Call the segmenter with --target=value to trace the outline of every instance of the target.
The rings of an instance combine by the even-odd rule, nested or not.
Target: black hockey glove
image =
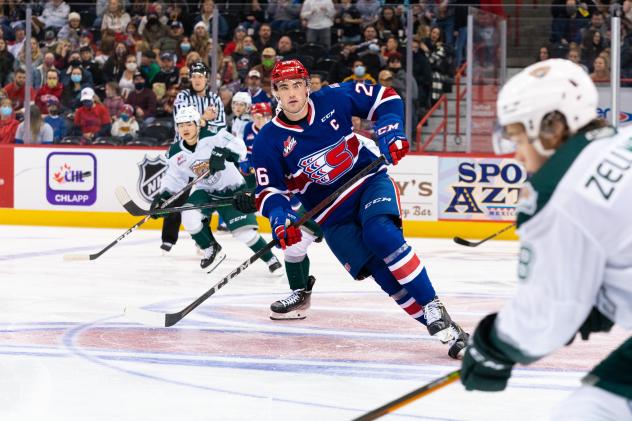
[[[491,332],[493,328],[497,313],[493,313],[482,319],[474,333],[470,338],[462,363],[461,372],[461,381],[467,390],[496,391],[500,391],[505,389],[513,367],[515,363],[498,348],[491,339]]]
[[[254,193],[250,191],[241,192],[236,195],[233,199],[233,206],[240,212],[247,214],[253,213],[258,211],[255,205],[255,198]]]
[[[591,333],[604,332],[609,332],[614,324],[612,321],[605,316],[594,306],[587,318],[584,322],[580,327],[577,333],[579,333],[581,337],[584,341],[588,340]],[[573,336],[566,345],[570,345],[574,340],[576,335]]]
[[[216,172],[224,170],[226,167],[225,163],[226,159],[230,152],[228,149],[222,148],[214,148],[211,153],[209,160],[209,169],[211,175],[216,173]]]
[[[240,159],[239,154],[236,153],[232,151],[228,150],[228,153],[226,157],[226,160],[233,163],[238,164]]]
[[[171,196],[171,194],[165,191],[165,192],[160,193],[155,195],[150,206],[150,210],[154,210],[160,208],[166,200],[167,201]],[[160,218],[165,216],[165,214],[154,214],[156,215],[151,215],[151,218],[156,219]]]

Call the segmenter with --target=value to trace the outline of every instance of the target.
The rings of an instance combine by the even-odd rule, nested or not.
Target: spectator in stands
[[[400,56],[404,55],[404,50],[400,48],[398,40],[396,36],[390,35],[386,40],[385,45],[381,49],[381,53],[382,59],[386,62],[390,56],[396,54]]]
[[[48,99],[46,106],[48,113],[44,118],[44,122],[48,124],[53,130],[53,142],[59,141],[68,134],[67,124],[65,118],[61,114],[61,105],[59,101],[56,97],[51,95]]]
[[[194,28],[194,32],[189,39],[190,41],[192,50],[197,52],[205,63],[207,65],[208,56],[211,50],[211,42],[212,42],[209,38],[209,34],[208,30],[206,26],[203,22],[198,22]]]
[[[323,86],[323,78],[321,74],[315,73],[311,73],[310,78],[310,92],[316,92],[320,90]]]
[[[236,49],[232,56],[237,68],[237,72],[241,80],[245,80],[249,69],[253,67],[259,63],[260,59],[252,37],[247,35],[243,40],[241,47]]]
[[[82,82],[89,86],[93,86],[94,82],[92,75],[88,70],[82,67],[81,60],[81,54],[77,51],[71,51],[68,57],[68,66],[65,71],[62,75],[62,82],[65,84],[69,83],[70,75],[73,69],[77,68],[81,68],[82,72]]]
[[[432,69],[432,82],[431,105],[433,105],[444,94],[444,85],[446,81],[451,75],[449,75],[449,62],[443,40],[443,33],[440,28],[436,27],[431,29],[431,35],[428,41],[430,45],[423,43],[420,46],[426,53]]]
[[[266,93],[262,88],[261,83],[261,75],[258,70],[253,69],[249,71],[248,76],[246,83],[247,87],[246,91],[250,94],[252,104],[263,102],[271,102],[270,99]]]
[[[232,40],[227,43],[226,44],[223,51],[224,56],[230,56],[234,52],[238,45],[242,43],[243,39],[246,35],[246,28],[242,26],[237,26],[234,31],[234,35]]]
[[[74,120],[73,135],[82,136],[85,140],[89,142],[100,136],[109,136],[111,127],[111,121],[105,106],[94,101],[96,96],[92,88],[87,87],[82,89],[80,97],[81,105],[74,113]]]
[[[142,38],[146,41],[150,48],[159,48],[160,41],[161,39],[169,36],[169,28],[162,23],[159,18],[158,14],[154,13],[147,14],[147,23],[142,31]]]
[[[141,58],[141,62],[140,71],[144,77],[147,82],[147,86],[151,86],[155,77],[160,71],[160,65],[156,61],[156,54],[151,50],[147,50],[142,53]]]
[[[24,101],[26,78],[26,73],[24,69],[20,68],[15,71],[14,76],[14,81],[4,86],[4,90],[6,93],[8,98],[13,102],[14,110],[18,111],[24,107]],[[32,87],[30,93],[30,98],[34,101],[36,92]]]
[[[36,68],[42,64],[43,60],[43,54],[41,53],[37,39],[33,37],[30,44],[31,50],[31,56],[32,64],[31,62],[32,86],[35,88],[40,88],[42,81],[40,75],[37,74]],[[25,46],[24,44],[18,55],[17,59],[14,63],[14,71],[18,68],[22,68],[26,70],[26,65]]]
[[[75,48],[79,46],[79,42],[80,34],[82,30],[81,25],[80,16],[77,12],[73,12],[68,15],[68,20],[66,24],[60,29],[57,35],[58,39],[63,39],[69,41],[72,47]]]
[[[306,41],[309,43],[315,43],[323,45],[328,49],[331,47],[331,28],[333,25],[336,11],[332,0],[304,0],[300,14],[306,28]]]
[[[576,46],[572,46],[569,50],[569,51],[566,58],[581,67],[588,73],[588,71],[587,67],[582,64],[581,61],[581,49]]]
[[[119,115],[122,110],[125,103],[121,96],[119,86],[117,82],[112,81],[105,84],[105,99],[103,103],[112,119]]]
[[[258,51],[262,51],[268,47],[273,47],[276,45],[276,41],[273,36],[272,29],[269,23],[262,23],[258,30],[257,34],[258,34],[257,38],[255,42],[255,47],[256,45]]]
[[[365,26],[374,24],[377,20],[378,15],[380,11],[381,5],[380,0],[358,0],[356,3],[356,7],[361,14],[362,24],[361,26]]]
[[[424,110],[429,108],[432,86],[432,69],[428,58],[422,48],[420,39],[414,37],[412,42],[413,62],[413,75],[416,79],[419,90],[418,99],[419,113],[424,113]]]
[[[0,144],[11,144],[15,143],[15,134],[20,123],[15,117],[11,98],[6,98],[0,100]]]
[[[237,67],[232,57],[233,56],[223,56],[219,65],[218,70],[219,75],[221,84],[228,87],[231,91],[236,92],[241,89],[241,81],[237,72]]]
[[[90,85],[85,82],[84,75],[84,71],[80,66],[75,68],[72,68],[69,77],[69,83],[65,84],[61,102],[64,107],[71,110],[77,109],[81,104],[81,94],[83,89]]]
[[[215,2],[212,0],[204,0],[201,7],[201,13],[197,15],[194,19],[194,23],[197,25],[198,22],[203,22],[207,31],[210,31],[212,18],[213,18],[213,13],[215,6]],[[225,40],[229,35],[229,26],[225,18],[219,13],[218,24],[218,35],[220,39]]]
[[[134,108],[130,105],[126,104],[121,111],[117,114],[111,128],[111,135],[125,143],[127,143],[135,137],[139,129],[139,125],[134,116]]]
[[[591,79],[596,83],[610,83],[610,70],[609,61],[607,55],[602,54],[595,58],[593,66],[593,71],[590,75]]]
[[[52,52],[48,52],[43,55],[43,60],[41,64],[35,68],[37,75],[33,77],[41,82],[41,86],[45,86],[47,77],[48,70],[55,69],[55,57]]]
[[[173,112],[174,103],[179,90],[179,85],[173,85],[169,88],[168,88],[164,96],[158,101],[157,108],[157,117],[171,117]],[[187,71],[187,78],[188,76],[188,68]]]
[[[402,67],[401,56],[398,54],[392,54],[388,59],[387,64],[387,68],[391,73],[393,77],[392,86],[404,101],[406,98],[406,70]],[[418,88],[416,80],[412,77],[411,83],[412,85],[411,90],[412,100],[415,101],[418,99]]]
[[[55,31],[51,29],[47,29],[44,34],[44,39],[43,43],[40,43],[40,48],[43,54],[49,53],[54,53],[56,49],[58,42]]]
[[[551,7],[551,13],[553,17],[551,24],[551,34],[550,41],[554,44],[560,43],[566,45],[570,43],[580,43],[582,38],[580,29],[585,26],[584,23],[585,20],[578,12],[576,0],[553,0]]]
[[[380,71],[378,78],[378,83],[383,86],[388,88],[393,86],[393,75],[390,70],[385,69],[385,70]]]
[[[47,71],[45,82],[41,88],[38,91],[35,97],[35,103],[43,114],[47,114],[48,112],[47,105],[49,96],[53,96],[60,102],[62,97],[64,88],[60,80],[60,75],[57,69],[52,68]]]
[[[327,78],[332,83],[336,83],[341,81],[353,73],[352,66],[353,68],[353,63],[357,57],[355,53],[356,47],[350,43],[345,43],[339,54],[336,58]]]
[[[119,81],[126,67],[128,52],[127,46],[123,43],[119,42],[115,46],[114,52],[106,61],[103,66],[103,72],[106,81]],[[135,56],[134,61],[135,63]]]
[[[253,67],[253,71],[254,70],[258,71],[261,76],[261,82],[264,90],[269,96],[271,86],[270,82],[271,78],[271,73],[274,66],[276,62],[276,53],[274,49],[269,47],[262,51],[261,58],[261,63]]]
[[[538,51],[538,56],[536,62],[545,61],[543,60],[547,60],[552,57],[551,56],[550,52],[549,47],[545,46],[541,46]]]
[[[10,77],[13,73],[13,64],[15,60],[14,56],[8,51],[8,46],[6,40],[0,38],[0,87],[8,83]]]
[[[60,39],[57,44],[55,51],[55,67],[61,71],[67,67],[67,59],[70,53],[71,47],[69,41],[64,39]]]
[[[64,26],[70,12],[70,7],[62,0],[48,0],[44,6],[41,16],[33,18],[33,23],[37,26],[36,31],[37,33],[41,29],[51,27],[58,30]]]
[[[375,26],[371,25],[367,25],[363,30],[362,34],[363,38],[363,42],[359,46],[360,48],[364,46],[368,46],[371,43],[378,43],[379,41],[378,34],[379,36],[378,31]]]
[[[376,24],[376,28],[379,34],[379,38],[385,40],[389,35],[399,36],[399,31],[403,29],[402,23],[395,13],[395,9],[391,6],[384,6],[379,18]]]
[[[185,63],[187,67],[191,67],[193,63],[200,62],[204,62],[201,58],[200,54],[195,51],[191,51],[187,56],[186,58],[186,62]]]
[[[299,24],[300,4],[296,4],[291,0],[268,0],[267,13],[271,20],[270,24],[272,29],[280,33],[285,33],[291,30],[299,28]]]
[[[128,13],[126,13],[124,8],[121,4],[119,0],[109,0],[107,10],[102,19],[101,30],[102,32],[111,31],[117,34],[124,34],[127,26],[131,19]]]
[[[86,70],[92,75],[93,84],[97,86],[101,86],[106,83],[105,76],[100,66],[96,62],[93,57],[93,49],[89,46],[84,46],[80,48],[81,66]]]
[[[26,37],[26,33],[24,24],[20,23],[13,28],[14,36],[15,39],[13,45],[12,43],[8,48],[9,51],[16,59],[22,47]]]
[[[136,119],[145,123],[150,123],[155,119],[157,104],[157,99],[155,93],[150,89],[146,87],[146,80],[141,72],[137,72],[134,76],[134,85],[135,89],[131,92],[129,94],[125,102],[134,108]]]
[[[587,35],[582,44],[582,62],[589,70],[591,73],[593,70],[593,66],[595,58],[599,56],[605,48],[605,44],[602,37],[600,31],[591,30],[587,32]]]
[[[138,70],[138,66],[135,55],[128,55],[126,59],[125,65],[125,69],[122,73],[120,78],[118,82],[119,87],[121,91],[121,95],[126,99],[131,91],[134,89],[134,76]]]
[[[279,62],[280,61],[298,58],[297,52],[294,48],[292,39],[288,36],[285,35],[280,37],[278,42],[276,51]]]
[[[161,53],[172,53],[174,54],[178,52],[180,43],[184,36],[184,31],[183,24],[178,21],[172,21],[169,25],[169,31],[168,35],[161,38],[158,43],[156,47]]]
[[[176,60],[176,55],[170,52],[163,52],[160,57],[160,71],[156,75],[153,80],[153,84],[158,83],[164,84],[166,89],[168,89],[173,85],[177,84],[179,77],[178,70],[175,66]]]
[[[359,43],[361,39],[361,35],[360,26],[363,22],[362,17],[357,7],[353,4],[352,0],[342,0],[337,7],[336,25],[342,30],[340,41],[344,43]]]
[[[361,59],[357,59],[353,62],[353,66],[352,68],[353,74],[343,79],[343,82],[351,81],[368,83],[371,84],[375,84],[376,80],[372,76],[366,72],[366,66],[365,68],[364,63]]]
[[[25,127],[24,122],[20,123],[16,130],[15,139],[15,143],[20,144],[28,143],[29,144],[52,144],[54,136],[53,128],[48,124],[43,121],[40,110],[37,105],[30,105],[30,135],[27,140],[27,133],[25,133]]]
[[[226,118],[227,126],[227,130],[230,132],[233,118],[232,105],[231,107],[232,102],[233,94],[231,90],[225,86],[219,88],[218,93],[224,107]]]
[[[590,19],[590,23],[587,27],[582,29],[581,32],[582,40],[589,36],[591,31],[596,31],[600,33],[601,39],[606,40],[608,34],[609,28],[605,25],[606,21],[604,16],[599,10],[595,10],[595,11],[591,13]]]

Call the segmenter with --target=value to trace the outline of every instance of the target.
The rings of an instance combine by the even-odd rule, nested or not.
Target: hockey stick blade
[[[149,212],[143,209],[136,204],[131,198],[129,194],[124,187],[118,186],[115,190],[115,195],[120,204],[124,207],[127,212],[134,216],[145,216],[149,214]]]
[[[63,255],[63,260],[66,261],[87,261],[92,260],[91,255],[83,254],[67,254]]]
[[[468,247],[476,247],[498,236],[512,228],[513,228],[517,225],[514,223],[505,227],[499,231],[479,241],[470,241],[458,236],[453,237],[453,241],[458,244]]]

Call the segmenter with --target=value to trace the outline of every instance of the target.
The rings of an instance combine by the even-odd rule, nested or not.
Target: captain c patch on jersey
[[[300,159],[299,164],[303,171],[313,182],[323,185],[328,185],[333,183],[351,169],[357,157],[359,148],[359,141],[354,134],[349,137],[342,137],[336,144],[320,150],[304,158]]]

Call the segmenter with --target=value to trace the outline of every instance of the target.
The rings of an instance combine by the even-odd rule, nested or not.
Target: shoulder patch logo
[[[154,195],[159,191],[161,180],[165,175],[167,168],[167,159],[161,154],[154,158],[151,158],[146,155],[140,163],[138,163],[139,173],[137,184],[137,189],[140,196],[148,203],[152,202]]]
[[[283,146],[283,156],[284,158],[288,156],[294,149],[297,144],[297,142],[295,138],[291,136],[287,136],[289,137],[284,141]]]

